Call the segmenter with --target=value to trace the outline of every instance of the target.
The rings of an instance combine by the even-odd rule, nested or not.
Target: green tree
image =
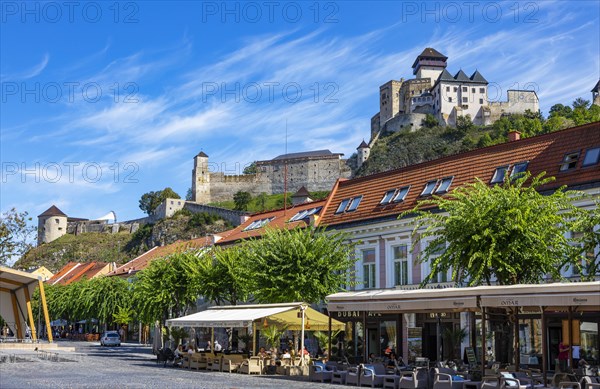
[[[246,263],[246,255],[244,245],[239,245],[225,249],[218,247],[214,247],[212,251],[212,255],[205,255],[201,258],[199,270],[199,276],[200,292],[207,300],[212,301],[218,305],[227,302],[232,305],[236,305],[239,301],[245,301],[249,298],[250,286]]]
[[[191,187],[187,189],[185,200],[190,201],[192,201],[194,196],[194,194]]]
[[[322,229],[303,228],[267,230],[261,239],[255,239],[247,242],[248,273],[253,281],[253,294],[257,300],[263,303],[275,303],[297,301],[312,303],[321,301],[329,294],[342,290],[344,284],[348,284],[347,278],[350,273],[350,283],[353,285],[354,245],[348,243],[346,234],[338,232],[326,232]]]
[[[256,162],[252,162],[251,164],[243,168],[243,174],[249,175],[250,174],[255,174],[258,172]]]
[[[437,119],[434,115],[430,114],[427,114],[425,118],[422,120],[421,125],[422,127],[431,128],[432,128],[439,125],[439,123]]]
[[[160,191],[153,191],[146,193],[142,195],[139,201],[139,206],[141,210],[145,212],[149,215],[153,215],[155,208],[163,202],[167,198],[180,199],[180,196],[169,187],[168,187]]]
[[[556,104],[551,107],[549,111],[549,115],[550,117],[555,116],[561,116],[565,118],[570,118],[572,113],[572,111],[571,107],[563,105],[564,104]]]
[[[587,109],[591,102],[580,97],[573,101],[572,105],[574,110],[580,108]]]
[[[257,196],[255,201],[258,208],[260,212],[266,211],[267,207],[268,196],[266,193],[262,192]]]
[[[152,323],[157,320],[163,323],[168,319],[187,313],[188,309],[194,305],[200,293],[201,287],[199,283],[199,270],[202,260],[202,252],[192,250],[173,254],[163,259],[153,260],[149,266],[137,274],[133,284],[133,306],[139,319],[144,323]]]
[[[248,206],[252,198],[250,193],[243,191],[239,191],[234,194],[233,198],[235,205],[235,209],[237,210],[241,210],[243,211],[248,209]]]
[[[32,218],[28,216],[28,212],[18,212],[14,207],[10,210],[0,215],[0,265],[6,265],[9,260],[14,257],[19,257],[26,253],[32,246],[30,240],[37,227],[28,225]]]
[[[581,212],[571,203],[580,194],[559,188],[549,195],[543,195],[538,192],[539,188],[555,180],[551,177],[545,178],[543,173],[534,178],[527,173],[515,180],[507,178],[503,184],[491,186],[479,180],[474,183],[460,187],[444,197],[435,196],[429,200],[421,201],[413,210],[403,213],[401,217],[416,213],[414,235],[419,234],[421,239],[434,238],[420,256],[419,261],[430,261],[431,273],[423,279],[422,286],[437,278],[438,273],[451,271],[454,282],[471,286],[491,283],[494,276],[499,284],[539,283],[547,274],[556,279],[561,279],[560,271],[563,266],[574,261],[573,250],[565,236]],[[439,247],[447,247],[440,252]],[[430,212],[436,209],[442,212]]]
[[[465,115],[467,116],[458,116],[457,119],[456,124],[456,128],[460,133],[465,134],[469,131],[475,128],[475,126],[472,121],[472,119],[470,115]]]

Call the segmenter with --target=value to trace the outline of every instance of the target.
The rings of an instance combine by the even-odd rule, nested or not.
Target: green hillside
[[[136,232],[132,234],[121,232],[117,234],[101,233],[85,233],[77,235],[67,234],[49,243],[43,244],[30,250],[13,265],[15,269],[28,269],[43,266],[52,271],[57,271],[70,261],[84,262],[90,262],[94,261],[124,263],[140,255],[153,247],[173,243],[178,240],[188,240],[224,231],[232,227],[229,223],[217,217],[203,213],[197,214],[192,214],[187,211],[180,211],[172,217],[160,221],[153,225],[149,224],[141,226]]]
[[[262,212],[277,209],[283,208],[284,204],[284,194],[277,194],[269,195],[266,194],[252,197],[245,210],[252,213]],[[210,203],[209,205],[229,209],[237,209],[234,200],[227,201]],[[314,200],[318,200],[326,198],[330,191],[316,191],[311,193],[311,198]],[[289,192],[287,195],[287,202],[288,206],[292,206],[292,197],[293,193]]]

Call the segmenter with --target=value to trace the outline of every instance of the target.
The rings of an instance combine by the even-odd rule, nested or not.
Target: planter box
[[[309,372],[309,367],[307,366],[287,366],[285,367],[286,373],[286,375],[293,376],[308,376]]]

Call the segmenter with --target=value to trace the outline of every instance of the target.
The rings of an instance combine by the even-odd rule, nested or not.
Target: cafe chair
[[[383,363],[375,363],[371,364],[366,364],[362,365],[359,386],[368,385],[372,387],[379,386],[383,386],[383,378],[386,374],[386,369]]]

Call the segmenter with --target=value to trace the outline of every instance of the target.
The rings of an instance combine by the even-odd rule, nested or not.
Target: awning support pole
[[[519,307],[515,307],[513,310],[514,320],[514,351],[515,371],[519,372],[520,362],[520,356],[519,321]]]
[[[547,346],[547,327],[545,311],[545,307],[541,307],[541,313],[542,335],[542,370],[543,374],[544,386],[547,387],[547,351],[548,353]]]
[[[44,289],[44,285],[43,281],[40,279],[38,280],[38,284],[40,291],[40,298],[45,320],[48,339],[49,343],[53,342],[52,331],[50,324],[50,320],[48,311],[47,306],[45,293]]]
[[[441,324],[441,317],[439,312],[437,313],[436,314],[436,346],[437,350],[436,357],[438,362],[442,360],[443,357],[442,352],[442,345]]]
[[[328,330],[329,332],[328,341],[327,360],[331,359],[332,347],[332,321],[331,314],[328,309]]]
[[[487,345],[486,334],[486,311],[485,307],[481,307],[481,314],[482,315],[481,322],[481,332],[482,330],[481,337],[482,339],[480,352],[481,364],[481,376],[483,377],[485,376],[486,356]]]
[[[300,354],[301,358],[300,363],[301,366],[305,366],[304,344],[305,318],[305,311],[307,307],[308,306],[302,305],[300,306],[301,314],[301,335],[300,350]]]
[[[29,323],[31,330],[31,334],[33,341],[37,341],[37,335],[36,328],[32,311],[31,301],[28,287],[26,284],[23,290],[25,295],[27,312]]]
[[[568,307],[568,343],[569,347],[568,356],[568,363],[567,367],[572,367],[572,359],[573,339],[573,330],[572,332],[573,327],[572,323],[573,319],[573,311],[572,306]]]

